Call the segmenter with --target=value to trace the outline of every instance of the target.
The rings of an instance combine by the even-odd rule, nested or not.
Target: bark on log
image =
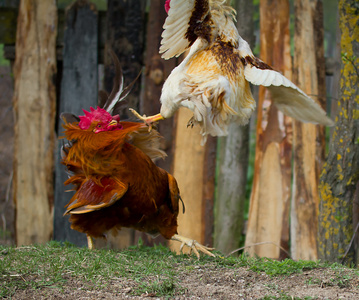
[[[82,109],[89,110],[90,107],[96,107],[97,101],[97,91],[98,77],[97,72],[98,64],[97,59],[98,55],[98,14],[95,6],[88,1],[81,0],[76,2],[67,9],[64,37],[63,68],[62,72],[61,91],[58,113],[67,112],[77,115],[83,115]],[[54,240],[67,241],[79,246],[87,245],[86,235],[70,229],[69,216],[63,217],[64,207],[70,200],[73,194],[64,192],[72,187],[64,186],[64,182],[68,177],[64,167],[61,163],[60,150],[63,142],[59,139],[56,153],[57,157],[56,164],[55,191],[54,228]],[[62,120],[58,120],[58,137],[63,136]]]
[[[319,173],[323,163],[325,146],[324,127],[311,124],[305,124],[295,121],[294,124],[294,139],[293,143],[294,149],[294,174],[291,211],[291,250],[293,259],[317,260],[317,244],[318,206],[319,202],[318,187]],[[317,0],[313,1],[309,0],[301,1],[297,0],[295,3],[295,29],[294,82],[305,92],[324,107],[325,103],[325,72],[323,38],[323,13],[321,1]]]
[[[270,93],[261,86],[259,95],[257,125],[257,135],[254,178],[250,205],[248,225],[245,245],[248,253],[277,259],[286,257],[277,245],[279,245],[285,249],[289,249],[289,210],[291,170],[292,132],[291,119],[283,115],[270,100]],[[286,77],[291,78],[291,68],[289,22],[289,0],[267,1],[261,1],[260,8],[261,54],[261,59],[283,73]],[[271,242],[275,244],[267,244],[250,247],[251,245],[262,242]]]
[[[54,132],[55,120],[56,92],[54,79],[56,75],[56,57],[57,9],[54,1],[31,0],[24,0],[20,2],[16,40],[16,56],[14,68],[14,75],[15,83],[13,100],[15,116],[14,191],[14,199],[16,206],[16,245],[23,245],[35,243],[43,243],[51,239],[53,226],[53,188],[54,144],[55,136]]]
[[[358,240],[359,232],[354,232],[359,221],[359,144],[359,49],[357,45],[359,41],[358,8],[353,1],[340,0],[339,5],[341,36],[341,44],[342,60],[340,86],[340,99],[338,103],[338,113],[329,149],[328,157],[320,177],[319,192],[320,197],[318,241],[318,254],[320,259],[332,262],[341,262],[344,258],[347,264],[358,264]],[[348,249],[352,236],[354,240],[352,246]],[[349,250],[345,258],[342,256]]]

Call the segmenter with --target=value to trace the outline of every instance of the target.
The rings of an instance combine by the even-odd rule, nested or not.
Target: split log
[[[176,130],[174,160],[174,169],[173,174],[177,181],[186,210],[183,215],[181,210],[178,217],[178,233],[183,236],[197,240],[200,244],[212,246],[213,219],[213,215],[212,211],[214,194],[214,183],[216,138],[209,137],[205,146],[201,145],[202,136],[200,133],[200,127],[187,128],[186,124],[193,114],[191,111],[185,108],[180,108],[176,117]],[[170,246],[172,250],[178,251],[180,246],[178,242],[171,242]]]
[[[14,75],[15,83],[13,101],[15,116],[14,183],[13,188],[16,213],[16,245],[23,245],[35,243],[43,243],[51,239],[53,226],[53,174],[54,160],[53,155],[54,151],[55,131],[56,90],[54,79],[56,75],[56,56],[57,10],[55,1],[29,0],[20,1],[16,38],[16,56],[14,68]]]
[[[306,124],[295,121],[293,130],[294,166],[294,176],[292,193],[291,216],[291,251],[293,259],[316,260],[317,255],[318,204],[319,206],[318,184],[319,176],[324,158],[325,142],[324,127],[311,124]],[[294,82],[305,92],[325,108],[325,69],[323,35],[323,17],[322,2],[318,0],[307,0],[301,1],[297,0],[295,3],[295,27]]]
[[[252,255],[264,256],[277,259],[283,258],[284,254],[277,245],[279,245],[285,249],[289,249],[289,215],[291,168],[291,142],[292,132],[291,119],[279,112],[271,100],[270,92],[261,86],[259,95],[257,125],[257,136],[254,174],[246,239],[245,244],[247,252]],[[272,1],[260,2],[261,59],[281,72],[287,77],[291,78],[290,36],[289,31],[289,0]],[[264,244],[251,247],[252,244],[270,242],[275,244]]]

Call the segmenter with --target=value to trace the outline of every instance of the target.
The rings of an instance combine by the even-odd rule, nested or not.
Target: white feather
[[[308,96],[293,83],[277,71],[266,69],[261,69],[249,63],[245,66],[244,73],[246,80],[253,84],[267,86],[272,95],[272,99],[278,108],[286,114],[294,118],[303,122],[310,122],[316,124],[321,124],[331,126],[334,124],[332,120],[326,116],[326,112],[312,99]]]
[[[195,0],[172,0],[170,4],[170,9],[164,25],[164,30],[162,34],[162,38],[161,42],[160,53],[164,59],[168,59],[175,56],[178,56],[184,52],[189,46],[189,41],[185,37],[188,28],[188,24],[192,14],[194,7]]]

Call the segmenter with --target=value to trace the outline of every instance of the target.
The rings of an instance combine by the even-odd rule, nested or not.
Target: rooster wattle
[[[215,136],[227,135],[227,129],[230,122],[237,122],[242,125],[247,124],[256,104],[252,96],[249,84],[262,85],[268,88],[278,109],[289,116],[301,121],[330,126],[334,124],[319,105],[289,80],[259,59],[254,56],[247,42],[240,37],[234,22],[235,11],[222,0],[167,0],[165,8],[168,13],[164,26],[160,50],[164,59],[169,59],[180,55],[189,48],[189,53],[179,66],[174,69],[164,83],[160,99],[161,105],[160,114],[148,117],[140,116],[136,111],[131,110],[137,117],[148,124],[166,118],[170,118],[180,106],[186,107],[193,111],[193,115],[188,124],[192,126],[198,123],[201,127],[204,140],[208,134]]]

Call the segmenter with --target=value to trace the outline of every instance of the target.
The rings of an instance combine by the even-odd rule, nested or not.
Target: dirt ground
[[[86,286],[80,280],[69,279],[63,286],[61,290],[57,288],[46,288],[34,290],[17,291],[11,299],[132,299],[146,299],[150,298],[157,299],[359,299],[359,278],[353,270],[337,271],[330,269],[316,269],[288,276],[271,277],[263,273],[256,273],[245,268],[231,269],[218,269],[218,267],[202,267],[196,266],[194,270],[178,274],[179,280],[176,286],[179,292],[173,295],[159,297],[155,294],[143,294],[139,296],[135,296],[139,283],[124,278],[115,278],[103,289],[97,289],[93,286]]]

